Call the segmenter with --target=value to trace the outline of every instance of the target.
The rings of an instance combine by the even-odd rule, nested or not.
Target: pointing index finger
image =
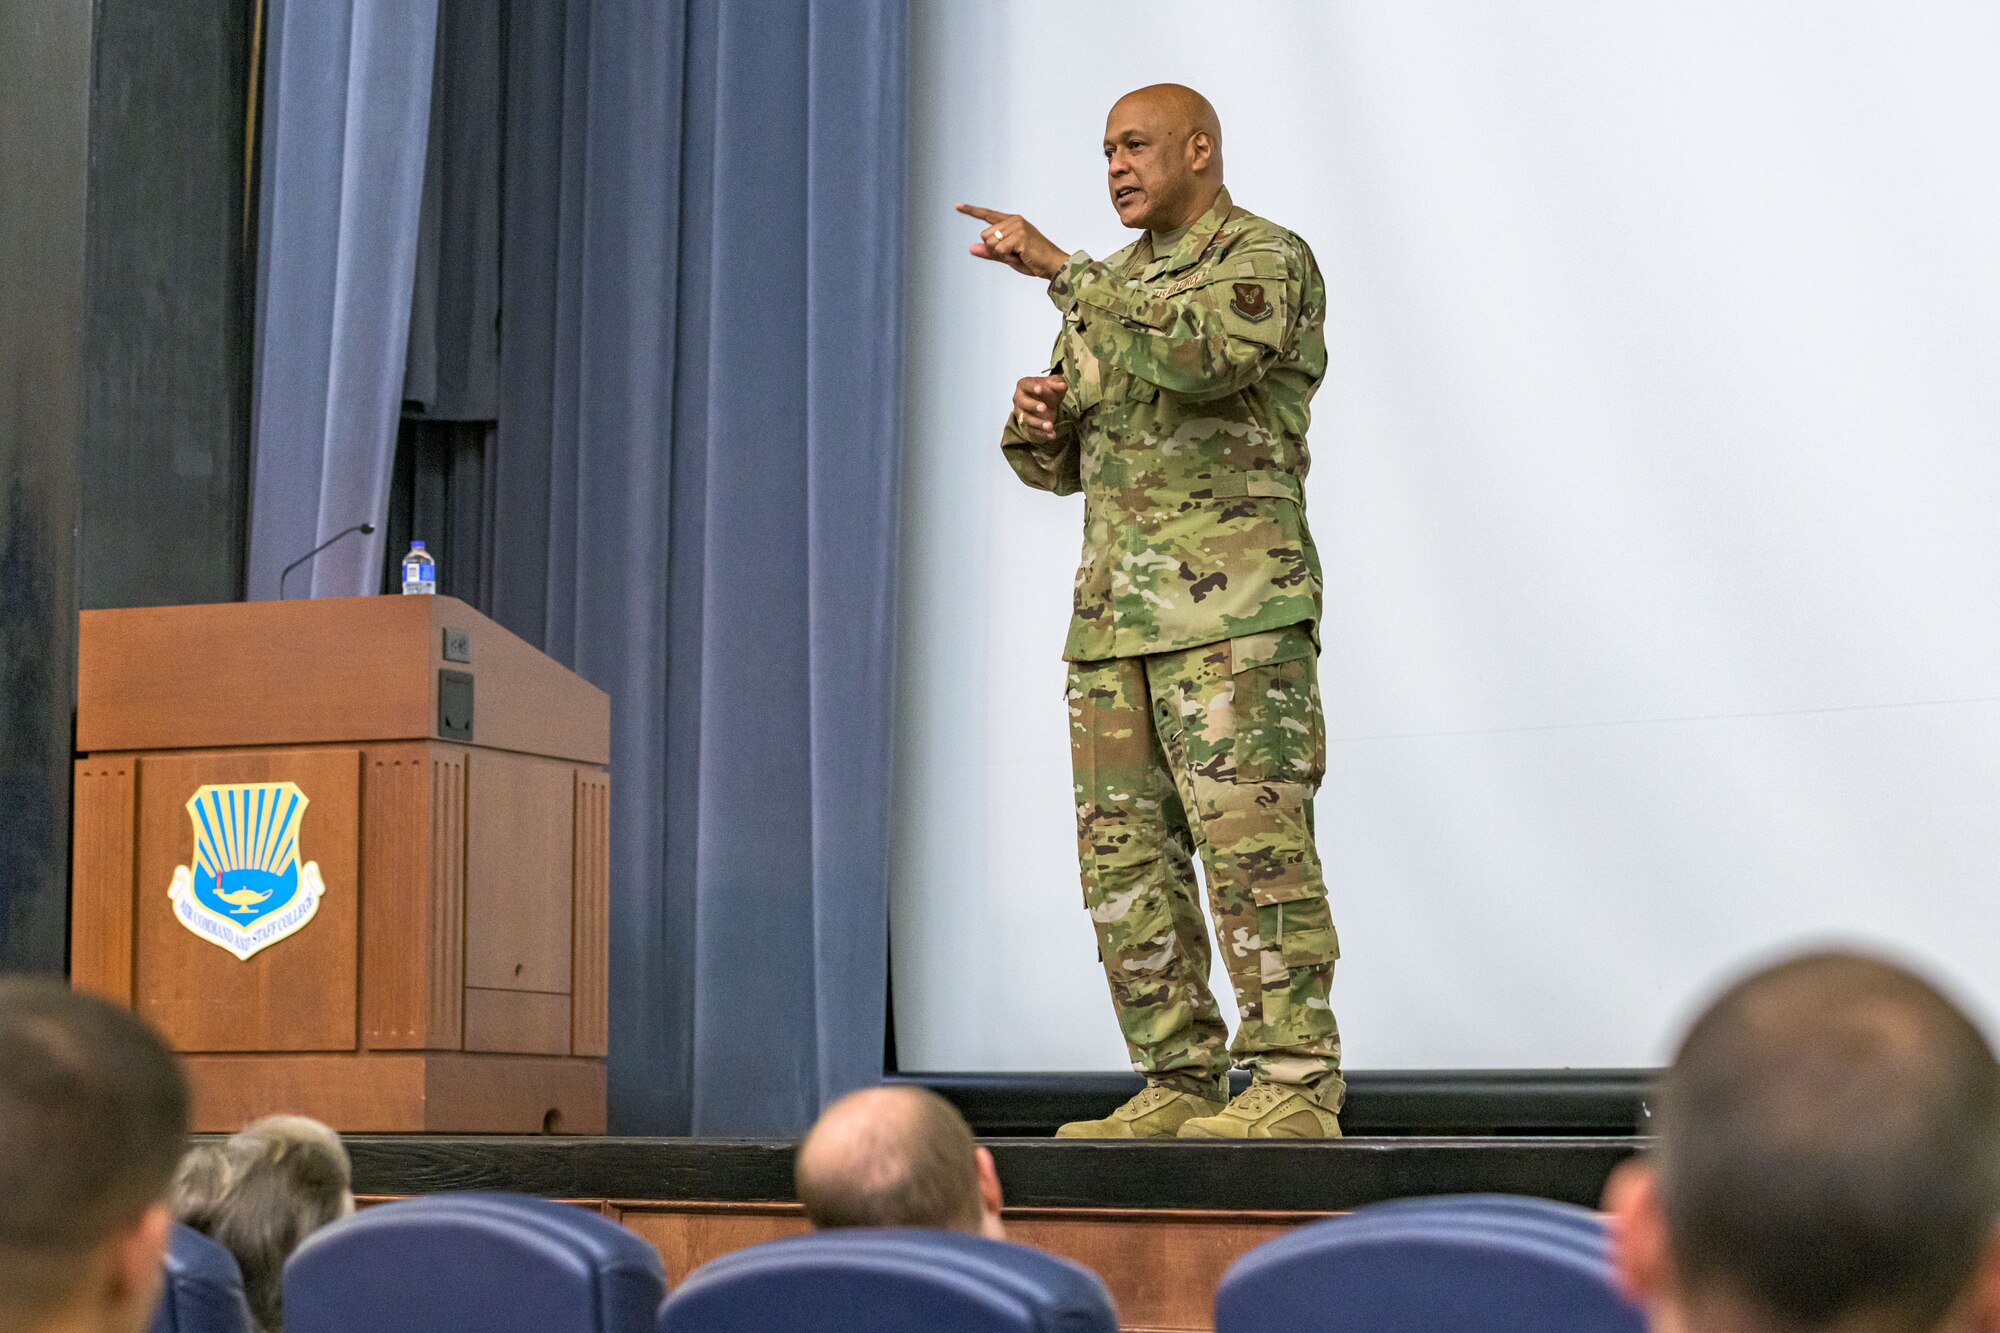
[[[999,221],[1007,215],[995,211],[967,204],[961,203],[955,205],[955,209],[962,213],[990,223]]]

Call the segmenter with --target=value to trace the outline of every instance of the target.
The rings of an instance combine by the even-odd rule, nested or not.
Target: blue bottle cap
[[[425,543],[421,540],[414,540],[411,544],[411,550],[421,550],[425,549]]]

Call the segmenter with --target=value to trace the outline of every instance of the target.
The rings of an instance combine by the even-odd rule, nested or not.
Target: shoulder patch
[[[1240,281],[1233,284],[1232,310],[1241,317],[1251,322],[1258,322],[1270,316],[1273,311],[1262,283]]]

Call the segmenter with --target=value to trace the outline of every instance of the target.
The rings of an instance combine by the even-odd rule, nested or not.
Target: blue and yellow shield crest
[[[177,919],[192,932],[244,960],[304,927],[314,917],[325,890],[316,862],[300,862],[298,834],[308,799],[294,782],[203,785],[187,802],[194,833],[193,866],[177,866],[169,893]]]

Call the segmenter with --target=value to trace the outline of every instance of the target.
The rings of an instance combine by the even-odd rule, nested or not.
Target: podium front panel
[[[284,1110],[318,1116],[342,1131],[602,1132],[608,1005],[608,698],[594,687],[460,602],[436,596],[88,612],[82,619],[71,930],[73,983],[134,1007],[181,1053],[194,1091],[196,1129],[228,1132],[255,1116]],[[469,736],[441,738],[440,672],[470,678]]]
[[[474,750],[469,762],[466,924],[466,985],[470,988],[568,997],[571,989],[571,937],[574,869],[575,764],[497,751]],[[563,1023],[567,1030],[568,1009],[565,1001]]]
[[[350,1051],[356,1048],[360,817],[358,748],[318,748],[152,754],[138,759],[137,942],[136,1000],[138,1012],[159,1029],[174,1049],[186,1052],[281,1051]],[[306,801],[294,831],[299,865],[316,867],[324,892],[310,921],[243,960],[185,926],[168,894],[180,871],[196,866],[195,822],[187,803],[208,784],[295,784]],[[267,859],[283,853],[283,847],[251,847]]]

